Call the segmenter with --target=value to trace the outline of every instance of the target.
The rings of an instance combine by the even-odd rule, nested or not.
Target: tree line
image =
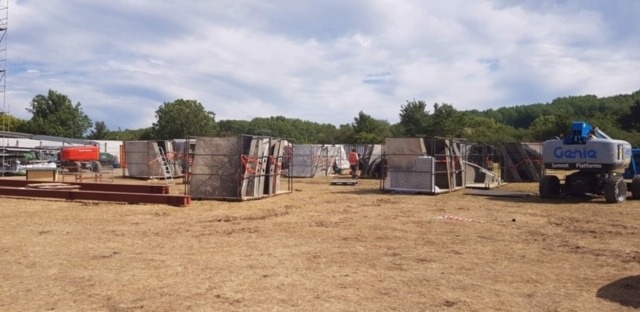
[[[494,109],[461,111],[446,103],[434,103],[430,108],[425,101],[413,99],[400,106],[399,123],[393,124],[361,111],[353,118],[353,122],[337,126],[281,116],[257,117],[250,120],[216,120],[214,112],[206,110],[204,106],[196,100],[179,99],[161,104],[155,112],[156,121],[149,128],[117,130],[108,129],[104,121],[92,121],[83,111],[80,103],[73,104],[68,96],[51,90],[45,95],[36,95],[26,110],[33,115],[30,120],[23,120],[7,114],[3,115],[4,128],[15,132],[97,140],[158,140],[182,138],[197,136],[229,136],[242,134],[261,135],[290,139],[293,143],[306,144],[365,144],[382,143],[387,137],[448,137],[463,138],[471,142],[488,144],[517,141],[544,141],[567,131],[573,121],[584,121],[598,127],[614,138],[628,141],[635,146],[640,146],[640,90],[630,94],[599,98],[593,95],[575,96],[558,98],[549,103],[539,103]]]

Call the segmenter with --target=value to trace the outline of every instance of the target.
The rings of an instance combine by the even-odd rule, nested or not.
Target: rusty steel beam
[[[85,191],[102,191],[107,192],[130,193],[163,194],[169,194],[169,185],[132,184],[99,183],[87,182],[59,182],[61,183],[80,186],[80,190]],[[51,183],[56,181],[23,180],[0,179],[0,187],[26,187],[27,184],[44,183]]]
[[[47,198],[54,198],[70,200],[85,200],[100,201],[123,202],[134,204],[143,203],[163,204],[182,207],[190,205],[191,201],[191,197],[187,195],[150,194],[146,193],[116,192],[93,191],[73,190],[60,190],[14,187],[0,187],[0,196],[30,197]]]

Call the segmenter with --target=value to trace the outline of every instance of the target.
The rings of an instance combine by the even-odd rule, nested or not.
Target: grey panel
[[[382,156],[383,152],[383,146],[379,144],[374,144],[376,145],[372,145],[370,154],[372,159],[378,158]]]
[[[199,137],[197,139],[190,183],[190,195],[195,198],[238,198],[239,194],[241,162],[240,155],[241,145],[238,137],[218,138],[209,138]]]
[[[241,150],[242,158],[244,169],[242,172],[242,181],[240,193],[240,197],[249,196],[253,197],[254,195],[256,184],[255,184],[257,165],[257,160],[255,156],[256,148],[256,142],[254,138],[250,136],[242,136],[241,138],[242,146]]]
[[[260,197],[264,195],[265,179],[267,169],[269,154],[269,138],[245,136],[243,139],[244,146],[243,151],[246,153],[242,155],[250,160],[250,172],[245,172],[244,177],[242,193],[243,197]]]
[[[293,151],[291,159],[290,176],[293,177],[315,177],[317,172],[317,166],[316,161],[320,154],[321,146],[319,145],[299,145],[295,144],[297,145],[293,145]]]
[[[326,145],[327,149],[327,161],[325,162],[326,168],[324,168],[328,173],[332,171],[334,161],[338,168],[344,169],[348,169],[349,165],[347,153],[343,145]]]
[[[388,169],[410,169],[414,166],[416,157],[426,156],[426,150],[424,142],[421,138],[387,138],[385,141],[385,145],[387,165]]]
[[[125,141],[125,153],[128,176],[138,178],[160,177],[164,177],[162,169],[159,160],[159,156],[157,152],[157,143],[150,141]]]
[[[433,169],[435,164],[433,158],[428,156],[416,158],[413,167],[408,170],[396,169],[390,169],[384,182],[384,187],[386,190],[409,191],[431,193],[435,192]]]
[[[336,163],[338,167],[338,168],[345,169],[349,169],[348,153],[347,149],[343,146],[339,146],[339,149],[337,150],[338,154],[336,156]]]
[[[272,194],[276,194],[291,191],[290,184],[284,184],[284,189],[280,189],[280,179],[282,171],[282,165],[288,144],[285,140],[274,140],[270,138],[246,136],[218,138],[197,138],[190,182],[190,195],[195,198],[226,199],[239,199],[260,198]]]
[[[256,169],[257,179],[257,186],[254,192],[254,196],[265,196],[265,186],[269,168],[268,169],[270,150],[270,138],[261,138],[256,140],[257,145],[258,143],[258,148],[256,156],[258,158],[257,171]]]
[[[285,192],[292,191],[289,187],[289,184],[285,184],[281,183],[281,179],[284,172],[285,168],[283,168],[285,155],[287,147],[288,145],[290,147],[289,143],[285,140],[279,139],[273,140],[272,149],[272,156],[269,163],[271,176],[269,186],[269,194],[277,194]]]

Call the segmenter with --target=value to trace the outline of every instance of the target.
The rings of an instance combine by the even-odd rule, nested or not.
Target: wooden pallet
[[[344,179],[339,179],[337,180],[333,180],[331,181],[331,185],[355,185],[359,182],[356,180],[348,179],[350,180]]]

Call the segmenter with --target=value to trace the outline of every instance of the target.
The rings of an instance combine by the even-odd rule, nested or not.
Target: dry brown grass
[[[331,186],[328,178],[294,180],[294,193],[260,200],[241,202],[195,201],[190,207],[180,208],[158,205],[139,205],[2,198],[0,202],[0,311],[228,311],[525,311],[625,311],[640,307],[640,200],[608,205],[601,199],[590,201],[569,200],[550,202],[536,198],[505,198],[464,195],[464,191],[434,196],[380,193],[378,180],[361,180],[357,186]],[[502,190],[536,191],[536,184],[507,184]],[[445,215],[459,216],[481,222],[440,219]],[[608,285],[626,277],[619,287]]]

